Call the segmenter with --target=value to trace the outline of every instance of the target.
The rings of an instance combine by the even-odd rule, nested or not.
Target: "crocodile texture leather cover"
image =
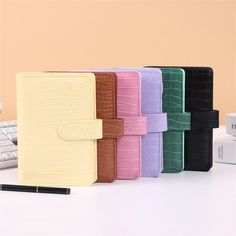
[[[141,117],[141,88],[140,90],[141,83],[140,79],[141,79],[140,73],[135,71],[116,71],[117,79],[117,113],[118,117],[124,119],[125,129],[125,136],[118,139],[117,152],[117,179],[134,179],[140,177],[141,159],[141,135],[146,134],[146,121],[145,117]]]
[[[164,157],[163,155],[164,162],[164,166],[163,173],[174,173],[182,171],[184,167],[184,130],[190,129],[190,114],[185,112],[185,102],[184,104],[185,96],[185,85],[184,70],[176,68],[161,68],[162,75],[163,81],[163,111],[167,112],[168,122],[168,131],[163,134],[164,144]]]
[[[98,71],[114,72],[117,77],[117,117],[124,119],[124,137],[118,138],[117,143],[117,179],[135,179],[140,176],[141,160],[141,135],[147,134],[147,130],[146,117],[141,117],[141,76],[139,72],[135,71],[122,71],[111,69],[99,69]]]
[[[96,103],[95,76],[91,73],[19,73],[17,76],[17,107],[18,129],[19,180],[21,184],[34,185],[43,185],[47,186],[54,185],[66,186],[75,185],[89,185],[96,181],[97,177],[97,143],[96,139],[102,138],[102,120],[96,119]]]
[[[200,171],[209,171],[213,164],[212,157],[213,128],[217,128],[219,125],[219,113],[217,110],[213,110],[213,69],[206,67],[182,67],[185,71],[186,75],[186,110],[191,112],[191,130],[187,131],[185,137],[185,170]]]
[[[98,143],[98,177],[97,182],[111,182],[115,180],[117,176],[116,172],[117,168],[116,164],[117,162],[117,152],[116,148],[117,144],[117,138],[124,136],[124,123],[122,119],[117,119],[117,100],[116,102],[117,79],[116,74],[111,72],[95,72],[96,82],[96,90],[97,112],[97,117],[103,120],[103,139],[98,140],[97,145]]]
[[[134,69],[141,73],[141,112],[143,116],[147,117],[147,135],[142,136],[142,162],[141,175],[144,177],[158,177],[163,169],[163,132],[167,130],[167,118],[166,113],[162,113],[162,94],[163,90],[162,75],[160,69],[144,68],[117,68],[120,69]]]

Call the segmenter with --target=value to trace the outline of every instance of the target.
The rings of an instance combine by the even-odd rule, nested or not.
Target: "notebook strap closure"
[[[122,119],[103,119],[103,138],[115,138],[122,137],[124,134],[124,120]]]
[[[195,111],[191,112],[191,129],[209,129],[218,128],[219,126],[219,111],[217,110],[211,110],[209,111]]]
[[[147,118],[147,132],[150,133],[159,132],[163,132],[167,130],[167,114],[165,113],[157,113],[155,114],[145,114],[145,115]]]
[[[102,120],[100,119],[97,119],[93,120],[87,120],[73,121],[69,121],[63,122],[59,125],[58,130],[59,135],[62,139],[67,140],[76,140],[95,139],[101,139],[103,136]]]
[[[135,135],[143,135],[147,134],[147,117],[143,116],[136,116],[132,117],[122,117],[124,120],[124,135],[132,136]]]
[[[167,114],[168,120],[168,130],[178,130],[182,131],[186,130],[190,130],[190,128],[191,114],[188,112],[185,112],[181,113],[169,113]]]

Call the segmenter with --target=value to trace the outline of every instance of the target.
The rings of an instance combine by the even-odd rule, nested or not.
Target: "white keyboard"
[[[0,169],[8,168],[17,166],[17,126],[16,121],[3,121],[5,122],[0,122]]]

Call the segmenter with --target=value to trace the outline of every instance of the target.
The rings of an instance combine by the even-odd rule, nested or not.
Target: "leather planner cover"
[[[21,73],[17,74],[17,107],[18,129],[19,180],[21,184],[32,185],[42,185],[46,186],[55,185],[89,185],[96,181],[97,177],[97,139],[102,138],[102,120],[96,118],[96,101],[95,78],[94,73],[58,73]]]
[[[211,169],[213,163],[212,156],[213,128],[219,127],[219,111],[213,109],[213,70],[208,67],[182,67],[185,71],[186,75],[186,110],[191,113],[191,129],[185,133],[185,170],[198,171],[207,171]]]
[[[117,159],[117,138],[124,136],[124,123],[123,119],[117,119],[117,100],[116,96],[117,84],[117,78],[115,73],[109,72],[95,72],[96,82],[96,90],[97,112],[97,117],[103,120],[103,138],[97,141],[97,145],[98,151],[98,177],[97,182],[111,182],[115,180],[117,176],[117,165],[116,167]]]
[[[184,167],[184,131],[190,129],[190,113],[185,112],[185,74],[183,69],[175,68],[161,68],[163,83],[164,90],[163,91],[163,111],[167,112],[168,122],[168,131],[163,133],[164,145],[164,157],[163,155],[164,162],[164,166],[163,173],[176,173],[182,171]]]
[[[142,158],[141,175],[144,177],[158,177],[163,169],[163,132],[167,130],[167,114],[162,112],[162,95],[163,91],[162,74],[160,69],[146,68],[128,68],[137,70],[141,75],[141,110],[142,116],[147,117],[147,134],[142,136]],[[118,68],[119,69],[127,69],[127,68]]]
[[[99,71],[114,72],[117,77],[117,114],[118,118],[122,118],[124,121],[124,136],[117,139],[117,179],[135,179],[140,176],[141,160],[141,135],[145,135],[147,132],[147,121],[146,117],[141,116],[141,76],[139,72],[135,71],[124,71],[109,69],[99,69]]]
[[[124,119],[124,134],[125,136],[118,139],[117,152],[117,179],[134,179],[140,177],[141,157],[141,135],[145,135],[147,132],[146,122],[146,118],[141,115],[141,92],[140,88],[141,84],[140,77],[140,73],[135,71],[116,71],[117,79],[117,113],[118,117]]]

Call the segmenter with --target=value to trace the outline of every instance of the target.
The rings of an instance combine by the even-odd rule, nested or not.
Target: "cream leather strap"
[[[65,140],[72,140],[91,139],[100,139],[104,136],[103,135],[102,119],[94,119],[96,120],[91,120],[73,121],[69,121],[63,122],[59,125],[58,132],[60,137]]]

